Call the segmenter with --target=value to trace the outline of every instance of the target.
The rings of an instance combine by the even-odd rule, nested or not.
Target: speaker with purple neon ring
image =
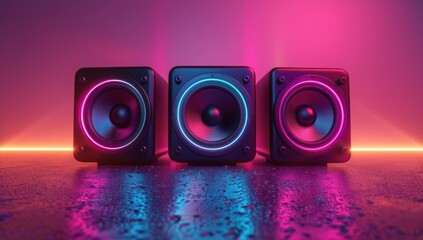
[[[288,164],[318,164],[336,162],[345,162],[349,160],[351,143],[350,124],[349,79],[347,72],[341,69],[317,69],[295,68],[274,68],[270,74],[270,160],[275,163]]]
[[[248,67],[174,67],[169,74],[169,122],[169,155],[172,160],[179,162],[187,162],[193,164],[221,164],[251,161],[255,155],[255,75],[252,69]]]
[[[161,123],[157,130],[154,125],[161,119],[166,119],[167,93],[166,83],[154,70],[148,67],[112,67],[110,68],[83,68],[77,71],[75,78],[74,127],[74,156],[77,160],[85,162],[111,163],[116,164],[131,163],[140,164],[154,161],[159,150],[165,148],[166,139],[165,124]]]

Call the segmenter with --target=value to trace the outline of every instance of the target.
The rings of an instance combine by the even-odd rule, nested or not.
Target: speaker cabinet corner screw
[[[349,152],[347,151],[350,150],[346,147],[342,147],[341,149],[343,153]]]
[[[140,80],[142,84],[146,83],[148,81],[148,77],[144,75],[145,76],[142,76]]]
[[[182,147],[181,146],[177,146],[175,150],[176,153],[180,153],[182,151]]]
[[[249,76],[244,76],[243,79],[243,81],[246,85],[249,81]]]
[[[281,76],[278,78],[278,82],[281,84],[285,82],[285,77],[284,76]]]
[[[243,149],[244,153],[249,153],[251,149],[249,146],[244,146]]]
[[[280,147],[279,151],[281,152],[279,153],[286,153],[287,152],[287,148],[285,146],[281,146],[283,147]]]
[[[142,154],[146,153],[147,149],[147,147],[146,146],[142,146],[140,150],[140,151]]]
[[[182,81],[182,76],[179,75],[175,77],[175,82],[176,84],[180,84]]]
[[[82,152],[86,149],[82,146],[81,146],[77,148],[78,153],[79,152]]]
[[[79,79],[80,82],[83,83],[87,80],[86,79],[84,76],[81,76]]]
[[[337,80],[337,85],[340,86],[345,84],[346,82],[346,78],[344,77],[342,77]]]

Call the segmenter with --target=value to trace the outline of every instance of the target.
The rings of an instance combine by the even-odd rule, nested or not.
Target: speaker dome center
[[[222,115],[220,111],[217,107],[210,105],[205,108],[202,113],[202,120],[206,125],[211,126],[215,126],[220,124],[222,120]]]
[[[114,125],[119,128],[125,128],[129,126],[131,119],[131,113],[130,109],[126,105],[120,104],[113,107],[110,112],[110,119],[113,124]]]
[[[298,123],[302,126],[310,126],[314,124],[316,120],[316,113],[314,109],[311,106],[305,105],[298,107],[296,114],[296,118]]]

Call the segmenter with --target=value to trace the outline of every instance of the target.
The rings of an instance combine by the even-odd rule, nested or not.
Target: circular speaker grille
[[[80,113],[80,122],[84,133],[91,142],[102,149],[113,150],[123,149],[135,141],[142,133],[150,112],[148,99],[143,89],[139,90],[128,82],[116,79],[112,79],[101,82],[90,89],[85,95],[82,102]]]
[[[241,84],[234,79],[224,75],[216,74],[205,74],[192,79],[183,86],[178,93],[172,109],[174,117],[174,122],[178,134],[185,139],[189,147],[200,153],[211,153],[215,154],[224,153],[234,148],[245,134],[250,124],[249,117],[252,108],[250,100],[245,98],[248,96]]]
[[[290,145],[298,150],[310,152],[317,152],[324,151],[332,147],[338,138],[344,127],[345,123],[345,105],[335,84],[329,80],[320,76],[308,75],[294,80],[285,88],[281,92],[277,100],[274,111],[276,127],[281,137]]]

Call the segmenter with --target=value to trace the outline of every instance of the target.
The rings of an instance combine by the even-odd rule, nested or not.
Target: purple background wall
[[[258,81],[272,68],[277,66],[316,67],[341,67],[349,71],[351,81],[352,132],[353,146],[423,146],[423,96],[421,92],[423,88],[421,73],[423,66],[423,2],[417,0],[403,1],[179,1],[76,1],[68,3],[44,0],[36,2],[30,1],[0,1],[0,146],[72,146],[73,76],[77,68],[91,66],[151,66],[165,77],[174,65],[248,65],[255,69]]]

